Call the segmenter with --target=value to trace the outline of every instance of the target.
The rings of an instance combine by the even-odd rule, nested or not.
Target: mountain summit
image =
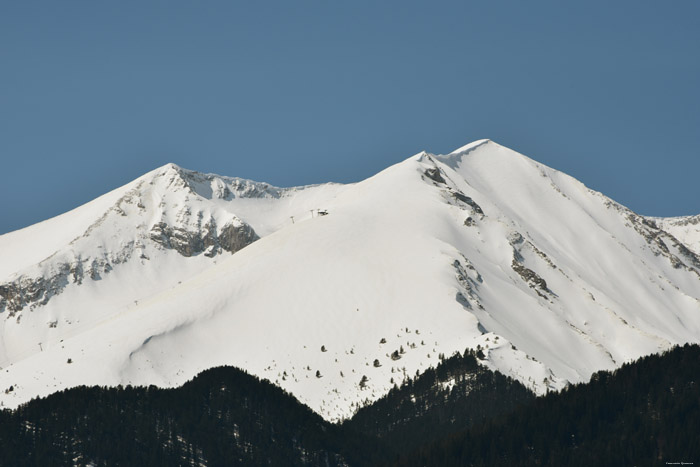
[[[64,215],[0,237],[0,323],[1,403],[11,407],[35,397],[80,384],[176,386],[215,365],[235,365],[281,386],[329,420],[339,420],[452,353],[469,348],[481,350],[483,364],[516,378],[540,394],[588,379],[596,370],[616,368],[630,359],[700,339],[700,258],[697,254],[698,222],[644,218],[566,175],[488,140],[481,140],[443,156],[422,152],[361,182],[349,185],[329,184],[290,188],[190,171],[169,164]]]

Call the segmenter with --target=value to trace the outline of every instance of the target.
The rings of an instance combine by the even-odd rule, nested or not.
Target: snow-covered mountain
[[[220,364],[235,365],[282,386],[330,421],[349,416],[358,405],[381,396],[395,384],[437,363],[440,357],[468,347],[482,349],[485,364],[514,377],[540,393],[589,378],[597,370],[614,368],[626,361],[682,343],[700,341],[700,265],[697,218],[655,219],[640,216],[566,175],[485,139],[446,155],[420,153],[355,185],[330,184],[284,189],[245,180],[197,173],[169,164],[64,215],[0,237],[0,402],[8,407],[70,386],[134,384],[178,385],[205,369]]]

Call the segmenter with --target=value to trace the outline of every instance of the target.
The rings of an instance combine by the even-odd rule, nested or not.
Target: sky
[[[171,161],[188,169],[263,181],[279,186],[359,181],[419,152],[446,153],[476,139],[489,138],[574,177],[641,214],[660,216],[700,214],[700,1],[499,1],[259,1],[42,1],[0,2],[0,235],[68,211]]]

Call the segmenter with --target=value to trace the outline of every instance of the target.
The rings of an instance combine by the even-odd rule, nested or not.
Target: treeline
[[[476,465],[663,465],[667,462],[698,462],[700,455],[700,346],[686,346],[627,365],[612,373],[598,372],[591,381],[538,399],[518,382],[480,366],[477,355],[469,351],[444,360],[439,366],[393,390],[379,401],[358,411],[352,419],[338,426],[328,423],[285,391],[233,367],[223,367],[207,370],[180,388],[74,388],[23,405],[17,411],[0,411],[0,466],[124,465],[213,466],[226,465]]]
[[[591,466],[664,465],[700,462],[700,346],[686,345],[659,355],[647,356],[638,361],[624,365],[615,372],[597,372],[589,383],[572,386],[560,393],[552,393],[508,415],[450,436],[444,440],[406,455],[397,464],[403,466],[439,465],[444,466]]]

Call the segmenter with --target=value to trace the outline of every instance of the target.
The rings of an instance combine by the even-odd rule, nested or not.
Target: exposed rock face
[[[681,242],[672,235],[665,231],[660,229],[654,220],[645,218],[630,212],[627,218],[636,231],[642,236],[657,255],[662,255],[668,258],[674,268],[679,269],[683,268],[694,272],[700,276],[700,257],[688,248]]]
[[[242,223],[238,224],[228,223],[223,226],[218,237],[219,245],[225,250],[234,253],[239,250],[259,239],[259,237],[250,225]]]
[[[22,277],[13,282],[0,285],[0,312],[9,311],[9,316],[12,316],[26,305],[32,303],[39,305],[47,303],[50,297],[60,292],[67,284],[68,270],[67,266],[61,273],[49,279],[41,277],[34,279]]]
[[[214,239],[210,232],[209,224],[201,231],[189,231],[183,228],[170,226],[163,222],[155,223],[150,232],[150,240],[167,249],[173,249],[182,255],[188,257],[198,254],[214,243]]]
[[[125,262],[134,256],[146,261],[148,257],[144,252],[144,243],[140,241],[126,243],[120,251],[115,253],[105,253],[99,258],[86,258],[78,257],[70,261],[59,262],[51,267],[48,273],[33,277],[26,275],[21,275],[10,282],[0,284],[0,313],[9,311],[9,318],[26,307],[32,308],[47,304],[52,297],[59,294],[70,284],[81,284],[84,279],[100,280],[103,274],[109,273],[115,265]],[[219,230],[214,219],[210,219],[204,226],[197,230],[189,230],[184,226],[173,226],[163,222],[155,223],[144,237],[145,242],[151,241],[160,248],[176,250],[181,256],[189,257],[204,253],[207,257],[213,257],[223,251],[234,253],[260,238],[252,227],[236,218],[226,223]]]
[[[99,280],[102,274],[112,271],[112,265],[123,261],[129,258],[122,256],[116,256],[109,261],[104,258],[95,259],[91,258],[86,259],[76,258],[75,262],[58,264],[50,275],[35,277],[21,276],[11,282],[0,284],[0,313],[8,311],[10,318],[27,306],[34,307],[44,305],[54,296],[62,292],[65,287],[72,283],[81,284],[86,277],[95,280]]]
[[[216,222],[212,219],[200,231],[191,231],[181,227],[170,226],[163,222],[156,223],[150,230],[149,238],[163,248],[175,250],[182,255],[188,257],[196,255],[208,250],[210,256],[220,249],[234,253],[260,238],[249,225],[241,222],[232,221],[225,224],[217,235]]]
[[[437,183],[441,184],[445,184],[446,182],[444,178],[442,176],[439,169],[437,167],[433,167],[425,170],[424,175]]]
[[[71,262],[63,262],[52,268],[51,273],[37,277],[20,276],[11,282],[0,284],[0,312],[10,311],[10,317],[27,306],[34,307],[46,304],[54,296],[62,292],[64,288],[70,284],[81,284],[85,278],[100,280],[103,274],[110,272],[114,265],[130,260],[137,248],[141,251],[140,259],[149,259],[143,254],[142,245],[129,242],[119,254],[113,254],[100,258],[77,258]],[[212,220],[199,231],[190,231],[180,227],[170,226],[163,222],[158,222],[150,229],[148,238],[162,248],[175,250],[186,258],[203,253],[211,258],[222,250],[234,253],[260,238],[251,227],[237,219],[227,223],[217,232],[216,223]]]
[[[472,310],[472,303],[476,304],[479,309],[483,309],[480,299],[478,291],[480,284],[484,282],[481,275],[467,258],[462,255],[462,261],[455,259],[453,263],[453,268],[455,269],[456,277],[461,289],[456,298],[461,305],[468,309]]]
[[[423,176],[433,181],[436,186],[440,185],[444,185],[443,194],[453,204],[455,203],[463,209],[468,206],[472,214],[481,218],[485,217],[482,209],[471,197],[467,196],[458,189],[450,185],[443,176],[442,171],[436,166],[427,168],[423,173]],[[466,227],[474,225],[474,219],[470,216],[465,222]],[[426,159],[434,164],[436,162],[431,158],[429,157]]]
[[[471,198],[458,191],[451,192],[453,198],[459,202],[470,206],[472,213],[480,216],[484,216],[484,213],[481,207]]]
[[[549,300],[548,295],[552,297],[557,297],[549,288],[545,280],[533,270],[525,266],[526,259],[523,255],[528,251],[533,253],[547,264],[551,268],[557,268],[547,255],[536,247],[533,243],[528,240],[519,232],[512,232],[508,239],[513,249],[513,258],[511,263],[511,267],[521,278],[525,282],[541,297]]]
[[[521,264],[514,258],[511,265],[514,271],[526,282],[534,289],[539,289],[543,291],[550,292],[544,279],[540,277],[537,273]],[[541,295],[539,292],[538,290],[538,294]]]
[[[672,235],[684,244],[684,246],[700,256],[700,215],[691,216],[672,218],[658,218],[654,219],[659,228]]]

